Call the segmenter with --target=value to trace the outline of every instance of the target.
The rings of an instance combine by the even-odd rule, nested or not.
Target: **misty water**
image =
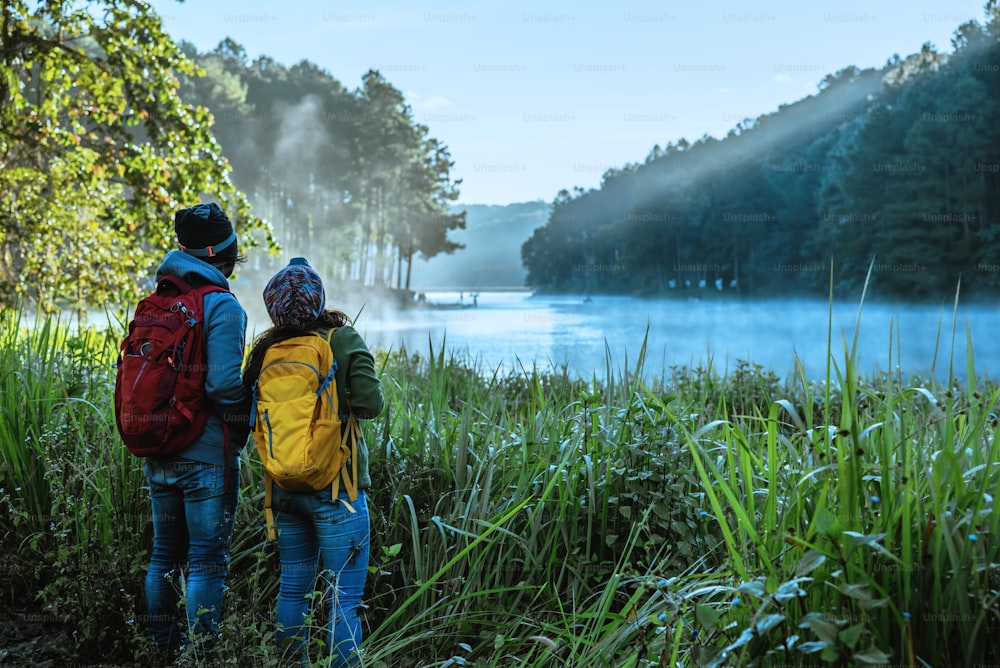
[[[443,346],[484,371],[566,366],[571,376],[604,379],[609,354],[614,375],[627,367],[633,369],[648,329],[645,375],[649,380],[670,374],[670,367],[711,364],[718,373],[732,372],[740,359],[761,365],[787,379],[793,372],[796,355],[812,381],[825,377],[830,303],[820,300],[765,301],[636,299],[627,297],[535,296],[522,292],[480,292],[475,308],[414,310],[401,312],[362,313],[356,326],[373,349],[404,349],[426,355],[432,345],[436,352]],[[953,358],[955,377],[966,377],[966,326],[971,334],[977,376],[995,378],[1000,367],[1000,308],[991,305],[959,306],[956,320],[953,303],[934,305],[865,303],[859,318],[857,364],[864,376],[897,369],[906,377],[931,375],[946,381]],[[832,328],[834,359],[843,368],[845,339],[850,344],[858,321],[858,303],[833,303]],[[428,293],[428,301],[442,304],[473,303],[470,293]]]

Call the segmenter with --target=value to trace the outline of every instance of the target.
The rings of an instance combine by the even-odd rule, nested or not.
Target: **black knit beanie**
[[[175,230],[179,245],[183,251],[212,264],[222,264],[237,257],[238,247],[235,233],[231,222],[224,212],[214,202],[179,210],[175,215]]]

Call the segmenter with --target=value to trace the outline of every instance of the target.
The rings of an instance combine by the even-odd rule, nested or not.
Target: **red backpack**
[[[115,407],[117,427],[127,449],[138,457],[177,455],[201,435],[212,412],[205,390],[207,364],[203,338],[204,317],[203,296],[210,292],[229,292],[222,287],[211,285],[194,288],[177,276],[167,275],[159,280],[154,293],[142,299],[138,304],[127,335],[121,343],[115,386]]]

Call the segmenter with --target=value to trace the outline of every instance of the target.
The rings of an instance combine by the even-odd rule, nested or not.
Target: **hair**
[[[247,262],[247,257],[235,245],[231,247],[232,253],[228,247],[221,253],[209,258],[201,258],[224,275],[230,277],[235,272],[237,267]]]
[[[235,245],[230,247],[232,251],[228,248],[224,250],[220,253],[210,258],[202,258],[207,262],[220,270],[231,263],[235,267],[247,263],[247,256]]]
[[[264,331],[254,340],[243,374],[243,384],[248,396],[250,396],[262,369],[264,356],[270,347],[282,341],[309,333],[315,330],[347,326],[352,324],[351,318],[342,311],[336,310],[326,310],[318,316],[316,320],[303,328],[291,326],[274,326]]]

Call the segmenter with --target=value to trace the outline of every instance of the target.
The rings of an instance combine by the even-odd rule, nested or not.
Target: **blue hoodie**
[[[204,333],[207,366],[206,387],[207,396],[214,409],[202,435],[177,457],[199,462],[238,468],[240,450],[245,445],[248,433],[247,404],[241,377],[247,319],[245,311],[233,294],[216,292],[204,295]],[[156,271],[157,280],[166,275],[175,275],[194,285],[212,284],[229,289],[228,279],[215,266],[179,250],[174,250],[169,253]],[[230,440],[228,460],[224,448],[223,420],[228,423]]]

